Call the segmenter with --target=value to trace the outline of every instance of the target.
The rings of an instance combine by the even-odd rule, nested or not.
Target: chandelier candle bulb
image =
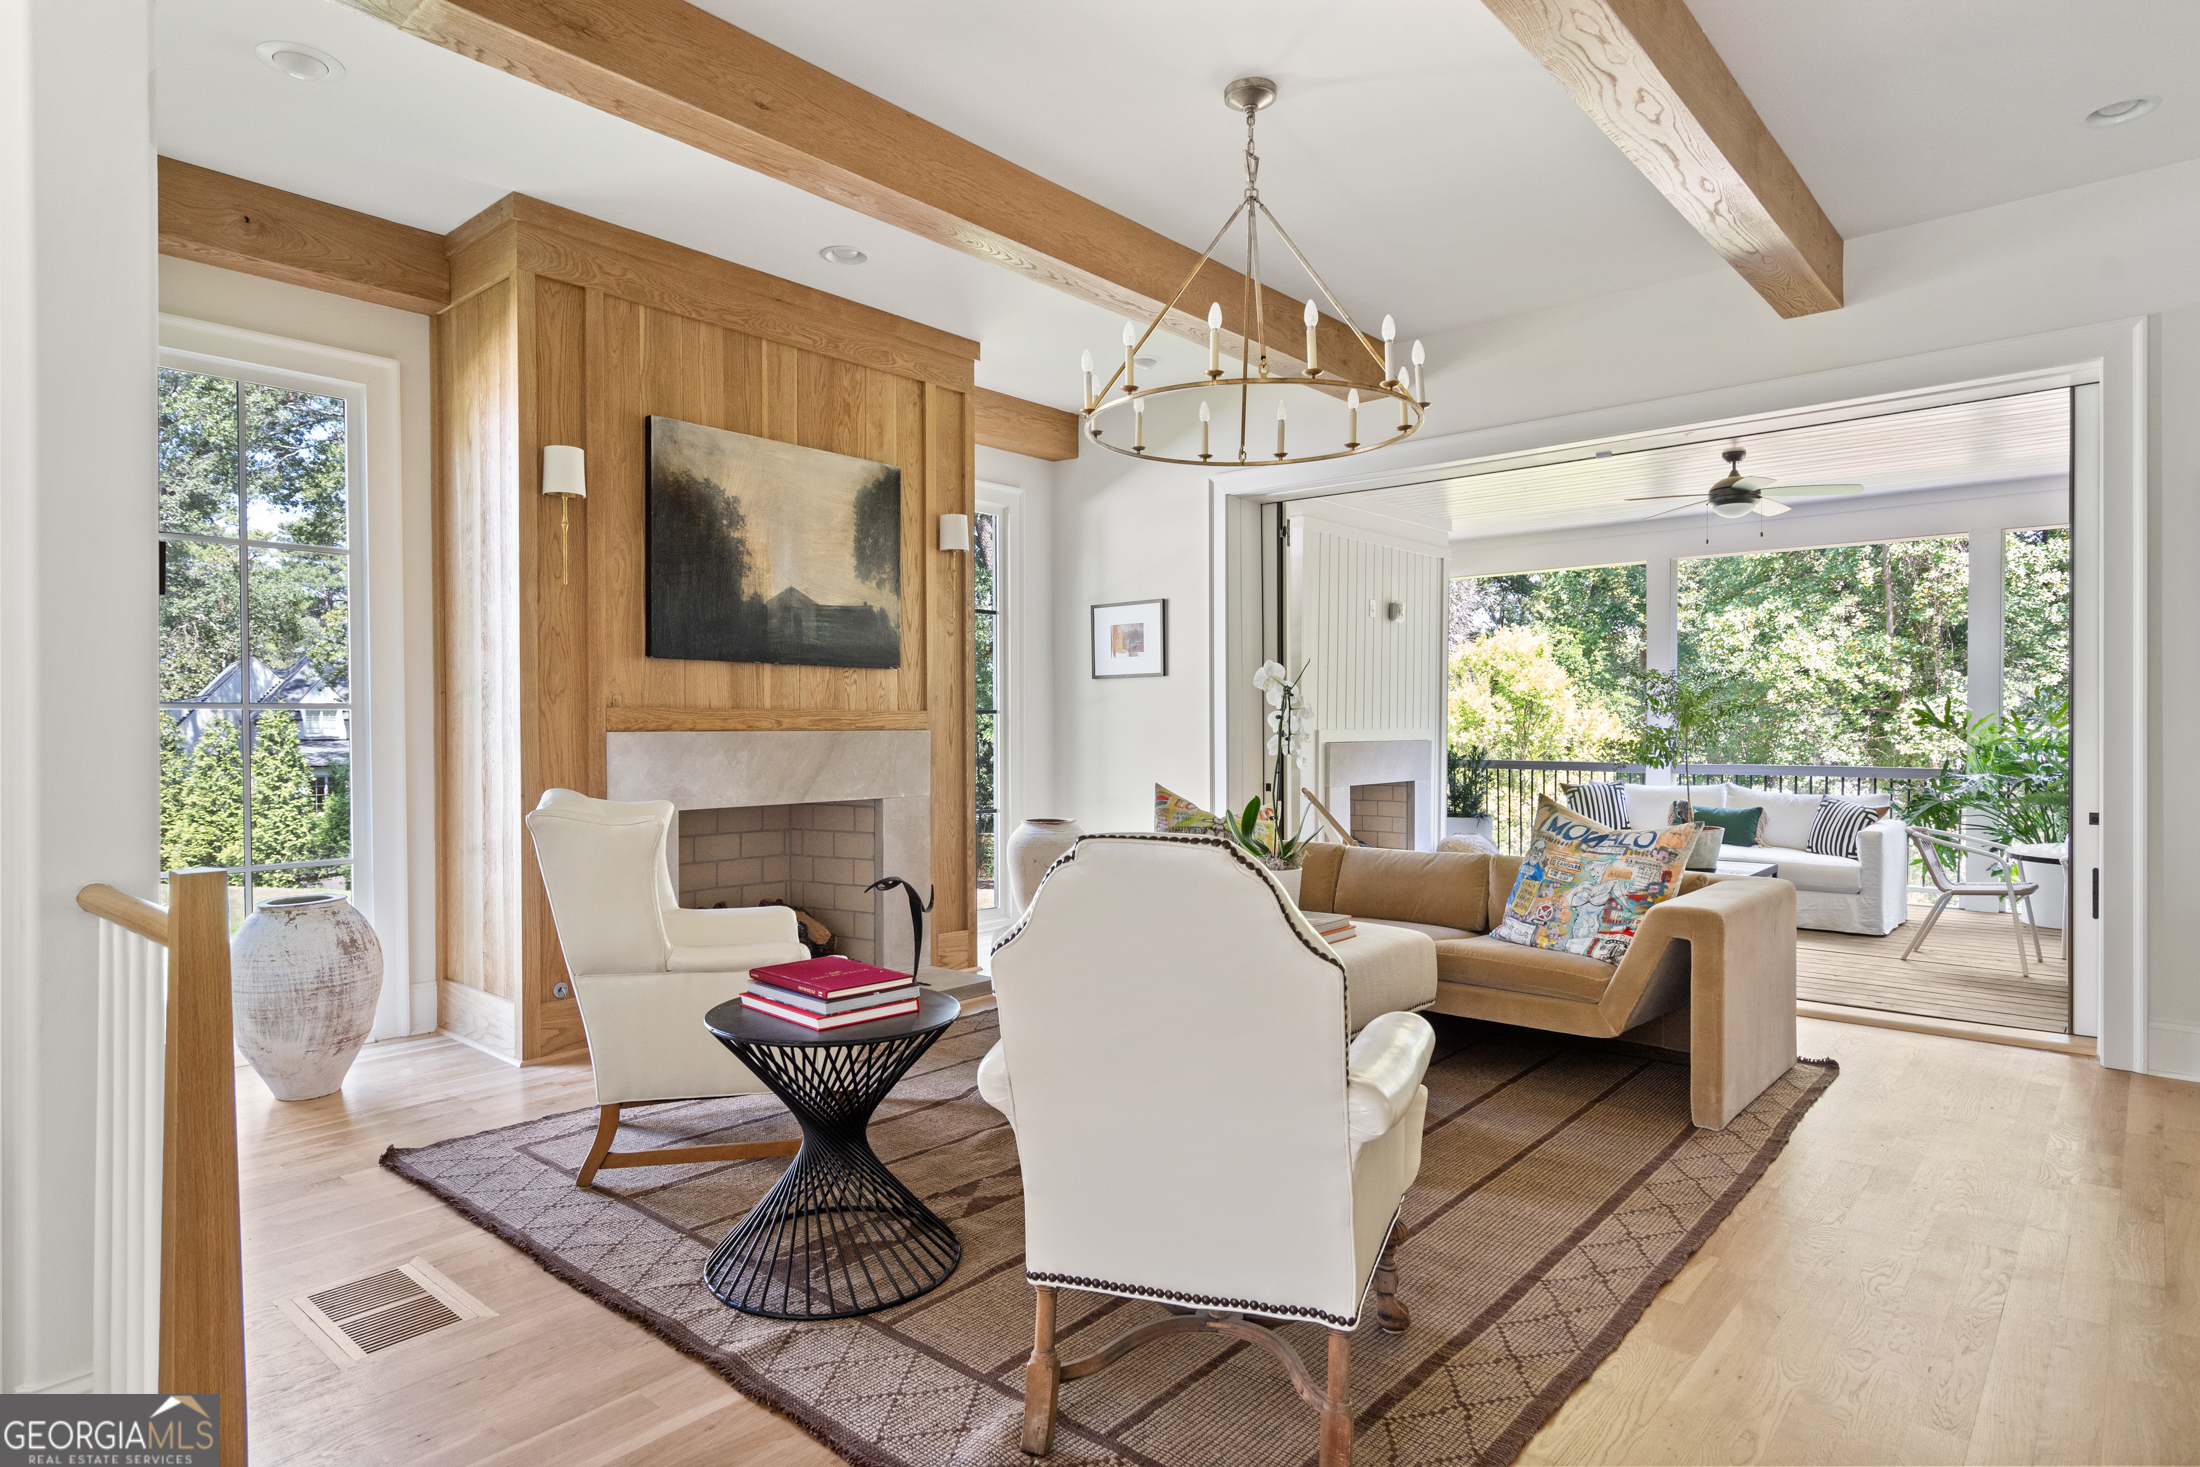
[[[1201,428],[1201,444],[1200,457],[1204,460],[1211,456],[1211,447],[1210,440],[1211,430],[1209,404],[1202,402],[1199,408],[1199,417]]]
[[[1084,399],[1085,407],[1088,412],[1094,407],[1093,383],[1094,377],[1094,362],[1089,349],[1082,354],[1082,367],[1084,382]]]
[[[1317,362],[1317,346],[1319,313],[1313,299],[1309,298],[1305,305],[1303,316],[1305,331],[1305,351],[1307,375],[1311,376],[1318,375],[1321,369]]]
[[[1279,401],[1277,408],[1277,419],[1276,456],[1280,459],[1286,457],[1286,433],[1287,417],[1286,404]]]
[[[1139,399],[1134,402],[1134,448],[1142,450],[1144,446],[1143,439],[1143,432],[1146,403],[1144,399]]]
[[[1218,301],[1211,304],[1207,317],[1209,332],[1208,376],[1212,379],[1221,377],[1222,312]]]
[[[1424,375],[1425,352],[1421,340],[1414,340],[1409,357],[1413,366],[1413,396],[1416,402],[1425,408]]]
[[[1357,420],[1360,403],[1359,395],[1356,389],[1351,389],[1347,394],[1348,428],[1346,448],[1357,448],[1358,440]]]
[[[1136,392],[1135,372],[1136,368],[1135,353],[1137,334],[1134,324],[1126,322],[1123,330],[1125,393]]]
[[[1386,386],[1396,385],[1396,374],[1393,365],[1393,347],[1396,335],[1396,329],[1393,317],[1387,314],[1383,320],[1381,332],[1383,343],[1383,370]]]

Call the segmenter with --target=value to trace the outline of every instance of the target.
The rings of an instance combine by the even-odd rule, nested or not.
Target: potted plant
[[[1449,749],[1447,774],[1448,794],[1445,832],[1446,836],[1473,835],[1492,839],[1494,820],[1487,807],[1490,772],[1487,767],[1487,749],[1478,745],[1462,752],[1456,745]]]
[[[1921,730],[1951,736],[1963,745],[1963,754],[1944,762],[1939,773],[1910,787],[1903,800],[1903,817],[1912,824],[1948,831],[1971,831],[1997,844],[2052,847],[2069,837],[2070,761],[2070,704],[2068,699],[2033,700],[2000,714],[1976,716],[1959,707],[1951,694],[1938,708],[1927,703],[1910,709],[1911,722]],[[2064,920],[2064,883],[2059,861],[2041,861],[2026,877],[2041,881],[2032,905],[2042,926],[2060,927]]]
[[[1298,685],[1306,670],[1303,664],[1297,676],[1287,676],[1284,666],[1269,660],[1256,671],[1253,682],[1266,701],[1266,752],[1274,757],[1270,806],[1255,796],[1238,815],[1224,815],[1220,823],[1234,842],[1269,869],[1294,901],[1298,899],[1303,849],[1314,833],[1302,810],[1297,830],[1287,836],[1283,829],[1287,772],[1293,768],[1304,770],[1310,759],[1310,703]]]

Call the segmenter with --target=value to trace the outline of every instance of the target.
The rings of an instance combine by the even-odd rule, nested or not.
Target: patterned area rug
[[[1413,1237],[1400,1250],[1401,1293],[1413,1310],[1412,1329],[1395,1338],[1374,1330],[1371,1307],[1353,1344],[1352,1377],[1359,1467],[1507,1464],[1628,1329],[1779,1153],[1794,1126],[1838,1072],[1831,1061],[1802,1061],[1721,1133],[1690,1125],[1686,1067],[1652,1052],[1434,1016],[1439,1034],[1421,1173],[1404,1206]],[[956,1230],[965,1250],[958,1272],[934,1293],[870,1318],[822,1323],[771,1322],[726,1310],[699,1281],[708,1252],[778,1178],[784,1159],[602,1172],[592,1193],[572,1184],[596,1124],[591,1109],[385,1155],[384,1165],[427,1188],[573,1285],[720,1371],[737,1389],[786,1413],[852,1463],[880,1467],[1020,1467],[1021,1374],[1032,1336],[1032,1291],[1023,1278],[1020,1181],[1012,1132],[975,1091],[975,1066],[996,1036],[991,1012],[959,1021],[881,1107],[870,1130],[878,1155]],[[1194,1461],[1301,1467],[1315,1460],[1315,1413],[1297,1400],[1278,1364],[1253,1348],[1194,1336],[1153,1343],[1094,1377],[1066,1385],[1052,1463],[1178,1467]],[[632,1113],[619,1147],[793,1138],[794,1123],[770,1096],[684,1103]],[[1062,1355],[1084,1354],[1162,1309],[1063,1290]],[[1294,1323],[1283,1330],[1319,1372],[1324,1330]]]

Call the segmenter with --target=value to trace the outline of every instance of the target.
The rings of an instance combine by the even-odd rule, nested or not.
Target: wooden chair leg
[[[1026,1368],[1024,1418],[1020,1450],[1036,1457],[1049,1453],[1056,1425],[1061,1368],[1055,1348],[1055,1323],[1056,1289],[1042,1286],[1036,1288],[1036,1312],[1034,1348]]]
[[[1350,1333],[1332,1330],[1329,1337],[1326,1403],[1321,1411],[1318,1467],[1350,1467],[1353,1448],[1353,1420],[1350,1405],[1349,1376]]]
[[[593,1144],[577,1175],[577,1186],[584,1189],[590,1187],[595,1176],[609,1152],[619,1124],[620,1107],[616,1105],[605,1105],[600,1107],[599,1127]]]
[[[1410,1324],[1410,1309],[1398,1295],[1396,1264],[1396,1249],[1411,1235],[1408,1227],[1401,1218],[1395,1222],[1372,1277],[1377,1298],[1376,1321],[1382,1331],[1393,1335],[1404,1333]]]

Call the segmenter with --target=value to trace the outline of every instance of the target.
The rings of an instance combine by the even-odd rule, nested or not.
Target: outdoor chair
[[[2011,875],[2022,868],[2005,846],[1963,835],[1912,825],[1907,831],[1939,896],[1901,957],[1905,962],[1917,951],[1951,902],[1962,897],[1987,897],[2006,900],[2011,917],[2021,975],[2029,978],[2029,965],[2024,942],[2024,928],[2030,925],[2034,954],[2045,962],[2031,901],[2040,883],[2016,879]],[[1941,861],[1942,851],[1988,857],[2004,873],[1999,880],[1963,881],[1951,877]]]

